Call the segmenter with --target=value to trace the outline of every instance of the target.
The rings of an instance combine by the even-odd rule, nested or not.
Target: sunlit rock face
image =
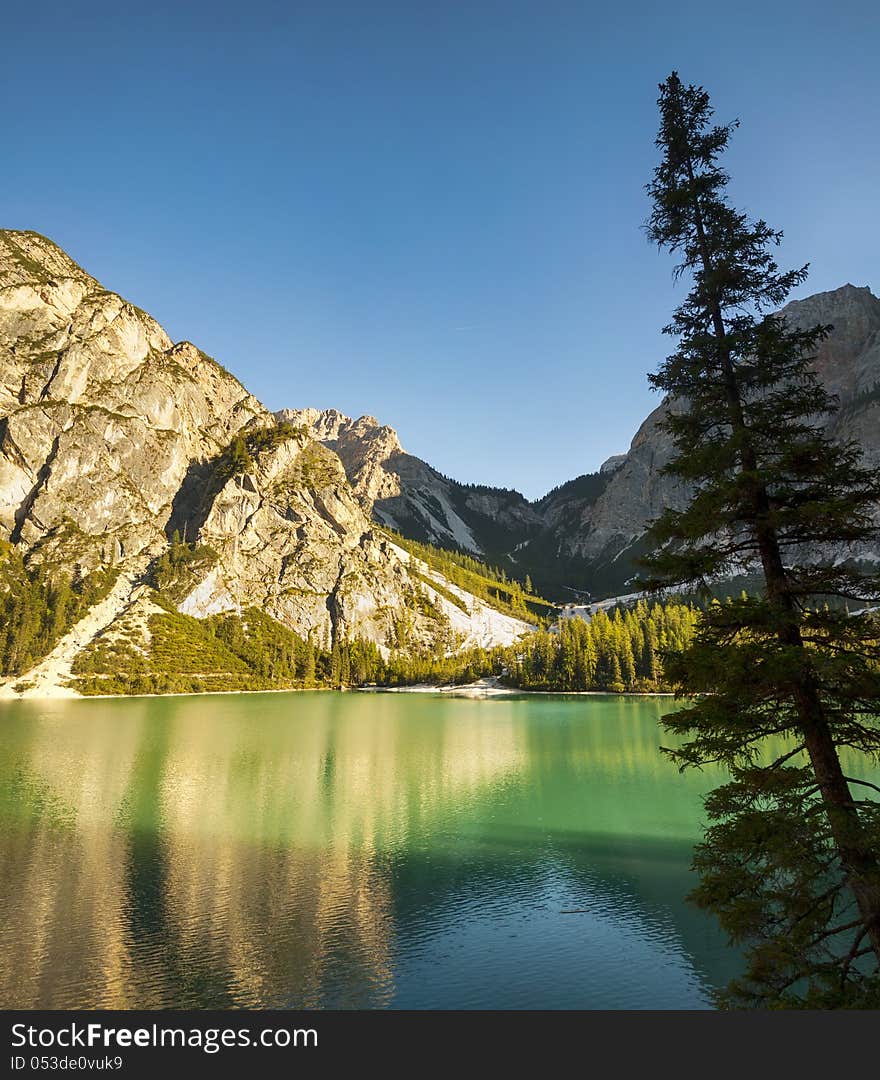
[[[401,609],[412,611],[413,643],[433,642],[450,629],[443,608],[458,609],[439,597],[430,612],[420,600],[424,587],[410,575],[397,550],[375,531],[336,454],[303,430],[255,452],[250,466],[229,478],[217,466],[235,436],[277,426],[277,419],[227,371],[189,342],[174,344],[152,317],[103,287],[50,241],[34,233],[2,231],[0,235],[0,538],[19,546],[27,557],[73,570],[112,565],[139,573],[166,548],[172,533],[212,546],[218,557],[183,600],[182,610],[197,617],[256,604],[293,629],[327,644],[337,636],[360,636],[385,646]]]
[[[356,636],[385,645],[395,613],[412,607],[416,587],[399,552],[372,527],[350,487],[338,457],[303,434],[286,440],[276,447],[256,455],[252,467],[245,475],[230,478],[215,492],[210,492],[196,514],[198,538],[219,554],[218,562],[181,604],[182,612],[202,617],[219,611],[256,605],[284,624],[313,634],[318,642],[328,646],[336,636]],[[417,630],[428,640],[437,628],[413,612]]]
[[[72,560],[93,566],[163,549],[172,503],[192,463],[213,458],[244,425],[271,420],[266,410],[226,371],[188,342],[174,345],[154,319],[100,285],[51,242],[33,233],[1,232],[0,237],[0,527],[14,541],[60,561]]]

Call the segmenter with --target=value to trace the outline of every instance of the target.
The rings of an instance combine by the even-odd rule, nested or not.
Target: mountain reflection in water
[[[3,704],[4,739],[0,759],[2,789],[0,994],[5,1007],[448,1007],[577,1008],[708,1007],[712,986],[725,982],[740,966],[710,919],[685,904],[692,844],[700,835],[701,794],[719,780],[716,773],[679,774],[659,753],[658,719],[670,700],[631,697],[451,699],[435,695],[308,693]]]

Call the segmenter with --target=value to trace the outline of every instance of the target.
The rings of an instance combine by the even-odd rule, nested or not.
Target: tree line
[[[43,658],[87,611],[109,593],[117,576],[117,570],[105,569],[87,573],[66,574],[55,572],[40,564],[26,564],[19,549],[7,541],[0,541],[0,676],[13,676],[27,671]]]
[[[679,651],[690,643],[699,614],[697,607],[680,602],[654,603],[639,602],[633,609],[614,609],[610,615],[601,609],[589,621],[579,618],[563,619],[554,633],[543,631],[529,635],[520,642],[504,650],[505,680],[509,685],[530,689],[565,691],[604,690],[617,693],[628,691],[648,692],[668,689],[663,672],[663,658],[670,652]]]

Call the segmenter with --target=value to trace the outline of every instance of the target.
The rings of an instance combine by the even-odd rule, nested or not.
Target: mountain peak
[[[333,408],[322,410],[311,407],[300,409],[281,409],[274,414],[279,421],[308,427],[314,438],[329,444],[335,444],[343,439],[380,435],[387,453],[400,453],[402,450],[396,430],[381,424],[375,416],[363,415],[356,419],[350,417]]]
[[[797,324],[805,326],[811,322],[838,321],[855,317],[875,320],[880,318],[880,300],[876,297],[868,286],[857,286],[847,283],[836,289],[817,293],[802,299],[791,301],[782,309],[782,313]]]
[[[100,289],[98,282],[84,271],[76,262],[51,240],[34,231],[0,230],[0,286],[5,287],[20,285],[40,285],[56,283],[60,280],[69,279]]]

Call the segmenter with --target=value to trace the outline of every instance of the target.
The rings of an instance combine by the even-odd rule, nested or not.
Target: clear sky
[[[785,230],[784,264],[813,263],[802,295],[851,283],[880,288],[880,5],[866,0],[599,4],[550,0],[314,0],[278,3],[212,4],[128,4],[10,4],[3,14],[1,225],[47,233],[104,284],[153,314],[176,340],[188,338],[219,359],[271,408],[313,406],[374,415],[398,429],[404,446],[457,479],[519,488],[531,498],[626,449],[639,423],[656,402],[644,378],[669,347],[659,332],[677,301],[669,257],[649,247],[640,226],[650,210],[643,190],[655,162],[656,85],[672,70],[710,90],[719,119],[743,121],[727,160],[735,201]]]

